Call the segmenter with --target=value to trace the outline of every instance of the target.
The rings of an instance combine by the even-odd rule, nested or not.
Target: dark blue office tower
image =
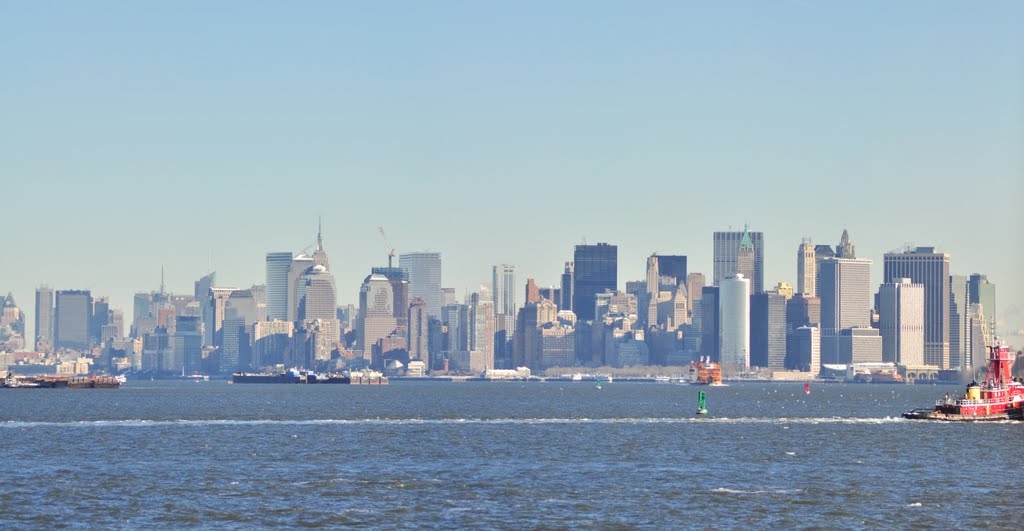
[[[574,255],[573,309],[579,320],[594,320],[596,295],[607,290],[615,291],[617,287],[617,246],[604,243],[599,243],[595,245],[576,245]]]

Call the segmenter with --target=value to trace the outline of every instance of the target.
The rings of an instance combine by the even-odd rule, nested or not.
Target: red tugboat
[[[947,395],[945,399],[937,401],[935,409],[917,409],[903,414],[904,418],[951,421],[971,421],[1024,420],[1021,413],[1024,406],[1024,383],[1013,379],[1011,375],[1011,366],[1013,362],[1010,350],[1006,345],[989,347],[988,373],[983,384],[973,382],[967,386],[965,395],[957,400]]]

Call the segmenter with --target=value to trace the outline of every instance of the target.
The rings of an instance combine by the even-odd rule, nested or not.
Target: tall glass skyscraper
[[[429,320],[427,314],[425,302],[421,299],[414,299],[409,303],[408,316],[408,344],[410,360],[418,360],[428,363],[428,369],[430,369],[429,362]]]
[[[393,298],[393,313],[399,327],[405,327],[408,323],[408,313],[410,301],[409,296],[409,273],[405,270],[399,267],[373,267],[370,274],[378,274],[387,277],[392,286]]]
[[[599,243],[595,245],[576,245],[574,253],[573,290],[573,310],[581,321],[594,319],[596,296],[608,290],[617,291],[617,246],[604,243]]]
[[[816,284],[817,276],[817,265],[816,256],[813,245],[809,241],[805,240],[799,245],[797,256],[797,292],[806,297],[813,297],[817,296]]]
[[[878,298],[879,327],[882,338],[882,361],[906,365],[919,366],[924,364],[924,285],[914,284],[907,279],[900,279],[896,282],[882,284],[879,289]]]
[[[298,290],[299,294],[298,321],[305,321],[318,319],[325,320],[336,320],[336,289],[333,275],[322,265],[315,265],[308,270],[299,280]]]
[[[298,320],[299,291],[298,283],[300,278],[312,267],[316,264],[314,258],[304,253],[300,253],[293,258],[289,267],[286,283],[287,295],[287,311],[286,320],[293,322]],[[268,299],[270,289],[268,284]]]
[[[934,247],[918,247],[904,252],[888,253],[884,254],[884,283],[893,283],[908,277],[914,284],[924,284],[924,321],[924,363],[944,369],[950,368],[950,277],[949,273],[950,257],[947,253],[936,252]],[[825,308],[823,298],[823,322]]]
[[[750,366],[767,367],[773,370],[781,370],[785,368],[787,346],[786,323],[786,314],[787,302],[784,295],[774,292],[766,292],[750,296]]]
[[[970,352],[970,321],[969,312],[970,300],[969,285],[967,277],[962,275],[950,275],[950,367],[964,370],[971,367]]]
[[[360,292],[360,305],[357,326],[360,332],[359,346],[363,351],[363,358],[368,362],[372,362],[374,348],[380,340],[386,338],[395,331],[397,324],[394,314],[394,296],[391,282],[386,276],[379,274],[372,274],[364,279]]]
[[[656,255],[658,271],[659,276],[673,276],[676,280],[676,285],[685,284],[687,277],[687,257],[682,255]]]
[[[762,232],[750,232],[746,229],[742,232],[713,232],[713,257],[714,261],[713,278],[713,285],[719,285],[722,280],[737,273],[747,273],[739,269],[741,265],[749,267],[749,263],[740,264],[741,245],[752,247],[753,252],[752,277],[748,277],[752,284],[752,293],[758,293],[763,292],[764,237]],[[749,260],[748,255],[744,255],[743,263]]]
[[[818,292],[820,299],[821,357],[822,363],[852,363],[859,360],[840,356],[840,337],[844,331],[854,329],[862,330],[871,328],[871,315],[872,301],[870,285],[870,260],[829,258],[823,260],[818,271]]]
[[[266,254],[267,315],[268,320],[288,320],[288,278],[293,256],[291,252],[271,252]]]
[[[442,271],[441,252],[414,252],[401,254],[399,258],[399,266],[409,272],[409,298],[422,298],[427,305],[428,316],[436,318],[441,318],[442,296],[442,290],[441,283]]]
[[[55,321],[55,347],[63,347],[77,349],[83,349],[89,347],[89,324],[92,314],[93,303],[90,291],[66,290],[58,290],[56,294]]]
[[[492,292],[493,296],[495,313],[499,315],[514,316],[517,310],[515,297],[516,285],[515,266],[506,264],[501,264],[493,266]]]
[[[53,325],[54,311],[53,292],[49,286],[43,285],[36,289],[35,324],[35,336],[34,349],[38,352],[45,348],[51,348],[54,346],[53,341],[54,330]]]
[[[971,303],[981,305],[986,332],[985,339],[987,345],[994,345],[996,333],[996,303],[995,284],[989,282],[987,276],[976,273],[969,276],[969,294]]]

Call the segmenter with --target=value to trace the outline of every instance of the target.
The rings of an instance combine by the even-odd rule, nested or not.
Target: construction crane
[[[391,268],[392,266],[392,261],[395,256],[395,250],[389,243],[386,235],[384,230],[382,226],[378,226],[378,231],[380,235],[384,242],[387,253],[388,259],[388,267]]]

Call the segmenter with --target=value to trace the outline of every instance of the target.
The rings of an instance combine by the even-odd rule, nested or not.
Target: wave
[[[900,417],[859,418],[837,417],[790,417],[776,418],[742,417],[735,418],[721,417],[709,417],[703,418],[687,417],[669,418],[440,418],[375,418],[353,419],[181,419],[159,420],[136,419],[63,421],[28,421],[10,420],[0,423],[0,428],[21,428],[70,427],[93,428],[120,427],[187,427],[216,426],[254,426],[261,425],[284,426],[347,425],[568,425],[591,424],[810,424],[881,424],[907,421]]]
[[[802,492],[804,489],[794,488],[789,489],[779,488],[751,489],[752,490],[735,489],[720,487],[709,490],[713,493],[746,495],[755,494],[793,494]]]

